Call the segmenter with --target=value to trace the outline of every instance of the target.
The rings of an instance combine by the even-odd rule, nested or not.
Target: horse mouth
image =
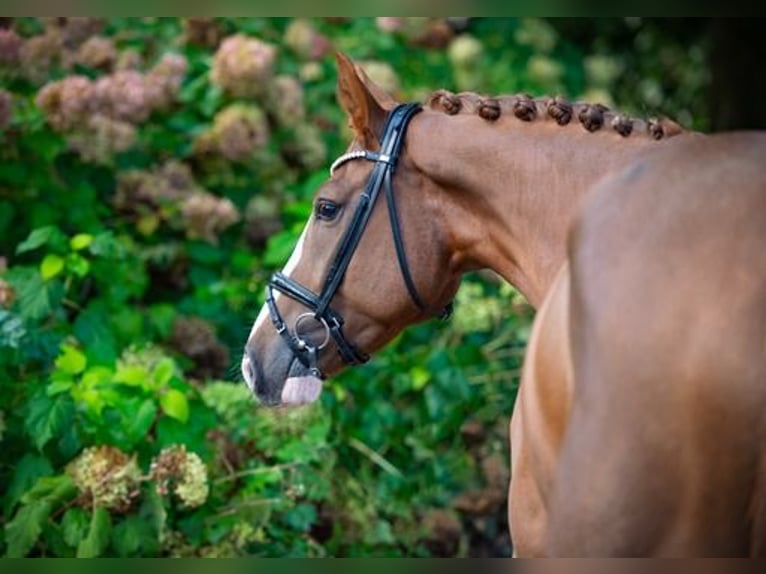
[[[281,402],[285,405],[298,406],[312,403],[318,400],[322,390],[323,384],[323,380],[315,376],[308,375],[290,377],[286,379],[281,395]]]

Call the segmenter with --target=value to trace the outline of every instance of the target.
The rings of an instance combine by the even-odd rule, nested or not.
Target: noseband
[[[423,302],[417,291],[408,266],[393,190],[392,179],[403,145],[405,132],[410,121],[421,109],[420,104],[410,103],[397,106],[389,115],[383,130],[380,152],[357,151],[346,154],[334,162],[330,172],[343,163],[355,159],[364,159],[375,164],[350,223],[341,240],[323,284],[321,292],[317,294],[291,278],[279,272],[274,274],[268,284],[266,302],[273,325],[296,357],[314,376],[325,378],[318,367],[318,353],[332,338],[344,363],[351,365],[363,364],[369,360],[369,355],[361,351],[345,337],[342,328],[344,324],[343,317],[330,307],[368,223],[380,192],[384,187],[390,222],[397,258],[404,282],[413,302],[421,311],[445,318],[451,313],[452,303],[439,313],[433,313]],[[281,292],[310,310],[297,318],[291,333],[281,315],[274,297],[274,290]],[[301,336],[300,327],[307,321],[319,322],[324,331],[323,339],[318,345]]]

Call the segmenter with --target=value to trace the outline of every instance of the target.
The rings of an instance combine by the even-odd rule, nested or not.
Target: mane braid
[[[527,94],[492,96],[486,96],[471,92],[452,93],[446,90],[439,90],[434,92],[427,98],[425,106],[448,115],[477,115],[491,124],[505,115],[512,116],[524,122],[552,120],[561,126],[567,126],[574,118],[588,133],[609,129],[626,138],[633,134],[642,133],[653,139],[658,140],[675,135],[684,131],[682,127],[669,119],[651,118],[647,119],[631,118],[627,114],[611,110],[601,103],[571,102],[561,96],[552,97],[546,96],[535,98]]]

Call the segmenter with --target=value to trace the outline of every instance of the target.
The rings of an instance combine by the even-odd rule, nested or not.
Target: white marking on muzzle
[[[306,235],[310,224],[310,220],[306,224],[297,243],[295,248],[282,271],[288,278],[301,261],[304,241]],[[248,340],[252,339],[255,332],[261,327],[263,323],[270,319],[269,314],[268,307],[265,303],[260,310],[250,332]],[[275,303],[277,303],[283,294],[275,290]]]

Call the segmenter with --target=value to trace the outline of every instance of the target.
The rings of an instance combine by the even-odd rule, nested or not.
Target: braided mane
[[[562,126],[569,125],[574,118],[587,132],[595,132],[605,127],[613,130],[622,136],[627,137],[634,133],[643,133],[656,140],[676,135],[684,131],[680,125],[667,118],[652,118],[646,119],[632,118],[623,113],[613,111],[600,103],[570,102],[561,96],[545,96],[534,98],[527,94],[506,95],[494,97],[465,92],[457,94],[444,90],[438,90],[429,96],[426,102],[427,107],[450,115],[465,114],[475,114],[489,122],[494,122],[504,115],[511,115],[526,122],[551,120]]]

